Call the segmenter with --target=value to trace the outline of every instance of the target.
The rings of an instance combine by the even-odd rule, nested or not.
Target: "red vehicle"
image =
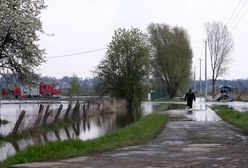
[[[44,96],[59,97],[61,94],[61,90],[60,85],[56,84],[50,84],[40,83],[39,86],[39,91],[40,95]]]
[[[13,91],[13,94],[15,98],[26,97],[30,98],[37,97],[52,97],[56,98],[60,97],[61,93],[61,90],[60,85],[56,84],[40,83],[33,83],[26,86],[16,86]]]

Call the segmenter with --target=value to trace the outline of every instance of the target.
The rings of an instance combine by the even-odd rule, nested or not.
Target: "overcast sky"
[[[204,79],[204,45],[203,41],[206,36],[204,29],[204,23],[208,22],[219,21],[227,25],[233,36],[234,42],[234,48],[231,56],[232,60],[229,70],[222,78],[227,79],[233,79],[248,78],[248,45],[247,41],[248,37],[248,5],[247,0],[45,0],[47,7],[42,13],[41,19],[43,23],[43,28],[47,34],[53,34],[53,36],[40,35],[40,47],[46,50],[47,61],[39,67],[39,72],[44,76],[59,77],[76,75],[83,78],[92,77],[92,71],[99,63],[107,50],[103,50],[111,40],[114,30],[121,28],[127,28],[136,27],[140,29],[144,32],[147,32],[147,26],[151,23],[160,23],[167,24],[171,26],[180,26],[187,30],[190,37],[191,45],[193,52],[193,64],[192,71],[196,66],[196,76],[199,80],[199,59],[202,58],[202,79]],[[65,57],[49,58],[64,55],[84,52],[101,49],[95,52]],[[210,78],[211,73],[209,64],[208,78]]]

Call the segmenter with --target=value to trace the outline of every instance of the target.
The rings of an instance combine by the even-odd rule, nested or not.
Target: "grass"
[[[45,144],[40,144],[27,147],[25,150],[17,152],[15,155],[8,158],[0,163],[0,167],[5,167],[16,164],[38,161],[52,160],[56,159],[65,158],[93,153],[100,152],[126,146],[138,144],[143,143],[148,140],[153,138],[158,135],[161,130],[165,124],[168,120],[168,116],[162,114],[154,113],[141,118],[141,119],[136,122],[129,125],[114,132],[108,134],[102,137],[92,140],[85,141],[77,140],[69,140],[63,141],[49,142]]]
[[[225,121],[240,128],[246,132],[248,132],[248,112],[240,112],[235,110],[231,108],[229,108],[225,106],[212,106],[213,110]]]

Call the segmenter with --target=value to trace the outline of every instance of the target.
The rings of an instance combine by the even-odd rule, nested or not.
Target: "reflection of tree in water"
[[[74,132],[77,137],[80,135],[80,121],[76,121],[72,126]]]
[[[66,127],[64,128],[66,135],[66,137],[69,139],[71,139],[71,137],[70,133],[68,129],[68,127]]]
[[[43,134],[43,138],[46,143],[48,140],[47,133],[43,133],[42,136]]]
[[[86,121],[85,119],[82,121],[83,125],[83,129],[85,133],[86,130]]]
[[[11,143],[13,146],[16,152],[21,150],[20,149],[20,148],[17,142],[18,141],[12,141]]]
[[[16,151],[11,154],[13,154],[17,151],[25,149],[28,145],[34,144],[38,144],[50,141],[62,140],[69,139],[80,138],[80,134],[81,135],[85,138],[85,141],[88,137],[89,139],[93,138],[96,138],[101,136],[108,132],[115,130],[117,127],[117,115],[115,112],[114,114],[102,115],[86,118],[82,120],[77,121],[70,126],[65,127],[59,130],[49,132],[40,134],[41,135],[36,135],[33,137],[29,137],[29,138],[11,142],[11,146],[13,146],[13,150],[15,150]],[[94,133],[97,133],[93,136],[90,135],[92,135],[92,131],[97,131]],[[126,117],[124,114],[124,116],[126,122]]]
[[[136,121],[140,118],[142,114],[141,110],[139,110],[135,112],[126,112],[118,113],[117,118],[117,127],[120,128],[125,126]]]
[[[85,121],[87,121],[87,127],[89,131],[90,129],[90,120],[89,119]]]
[[[59,133],[59,130],[58,130],[54,131],[54,132],[57,140],[61,140]]]

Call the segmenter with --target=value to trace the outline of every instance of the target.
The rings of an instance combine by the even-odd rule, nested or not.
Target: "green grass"
[[[141,118],[141,119],[136,122],[118,130],[112,133],[106,135],[97,139],[85,141],[77,140],[69,140],[63,141],[49,142],[45,144],[40,144],[27,147],[25,150],[17,152],[15,155],[8,158],[2,162],[0,162],[0,167],[5,167],[16,164],[38,161],[52,160],[56,159],[65,158],[92,153],[105,151],[116,148],[131,145],[139,144],[153,138],[158,135],[161,130],[165,124],[168,120],[168,116],[162,114],[154,113]]]
[[[226,107],[227,106],[212,106],[213,110],[225,121],[229,123],[238,127],[247,132],[248,130],[248,112],[239,112],[234,110],[234,109]]]

